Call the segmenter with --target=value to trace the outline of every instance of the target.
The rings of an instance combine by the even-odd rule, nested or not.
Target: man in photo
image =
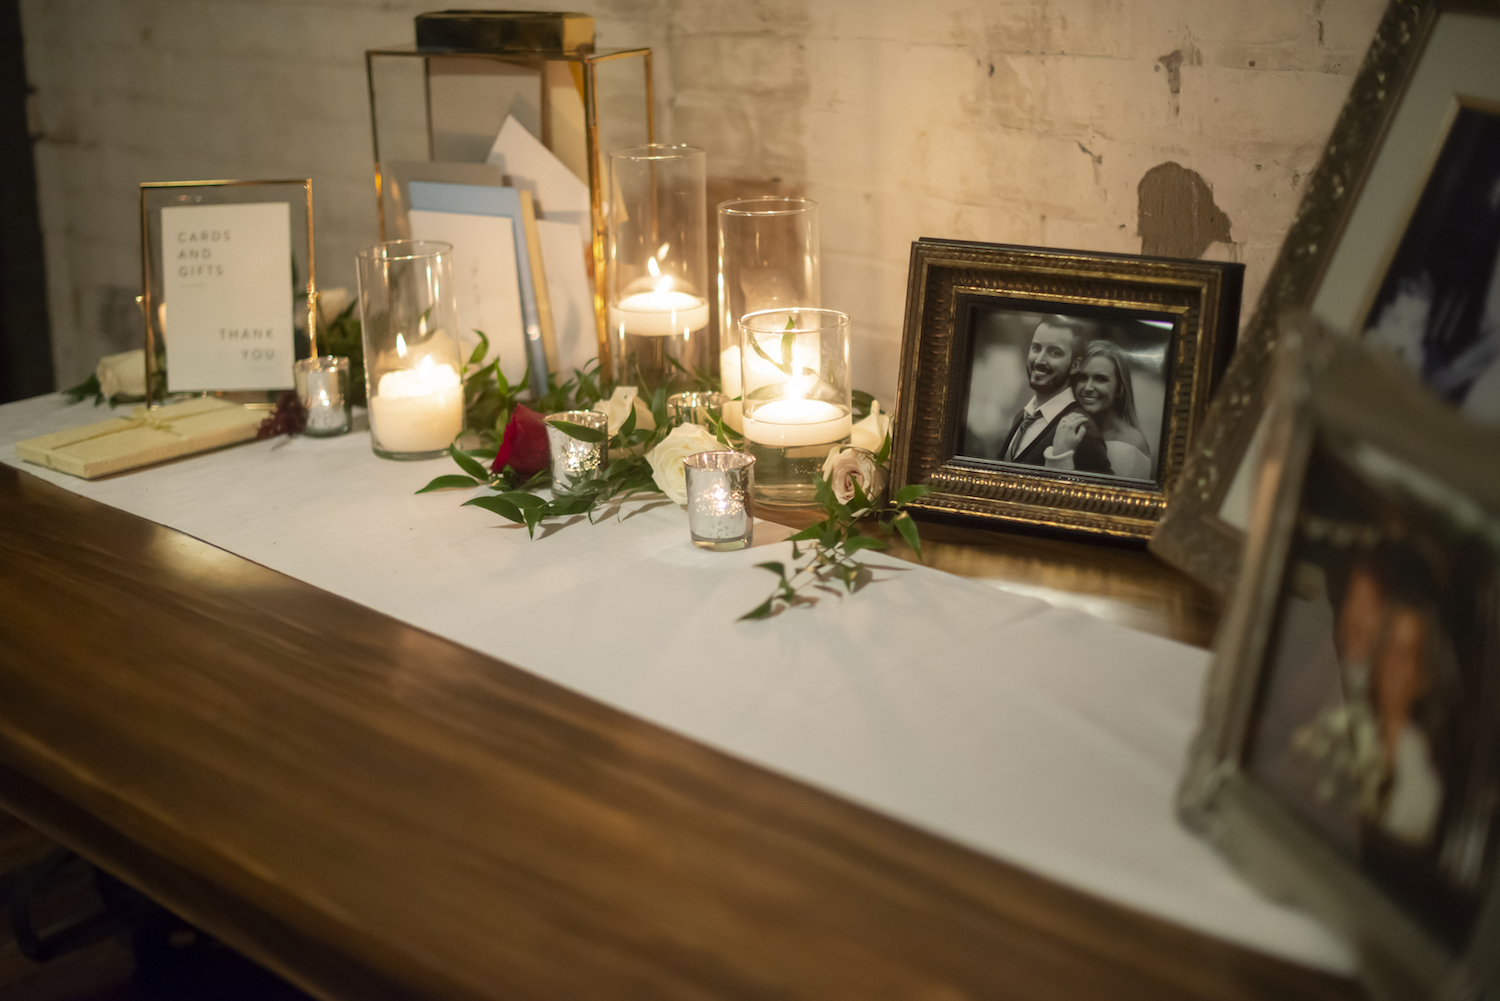
[[[1073,450],[1072,469],[1109,475],[1113,472],[1103,439],[1074,396],[1070,381],[1080,365],[1089,333],[1080,323],[1061,317],[1050,317],[1040,322],[1033,332],[1027,359],[1027,378],[1034,395],[1015,416],[997,458],[1004,461],[1041,466],[1045,464],[1060,422],[1069,414],[1084,414],[1084,434]]]

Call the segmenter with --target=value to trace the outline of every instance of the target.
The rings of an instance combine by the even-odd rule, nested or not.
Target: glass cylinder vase
[[[853,424],[849,356],[849,319],[845,313],[825,309],[793,308],[751,312],[740,320],[741,375],[743,395],[742,427],[748,453],[756,458],[755,500],[768,505],[805,505],[815,503],[813,476],[819,474],[831,448],[848,442]]]
[[[358,273],[368,406],[373,451],[383,458],[405,460],[441,457],[463,428],[464,414],[461,349],[455,325],[455,306],[450,244],[434,241],[392,241],[366,247],[358,253]]]
[[[808,199],[768,196],[727,201],[718,205],[718,299],[720,323],[721,376],[724,394],[731,402],[742,395],[740,348],[737,335],[738,324],[745,314],[763,310],[821,306],[818,204]]]
[[[687,388],[710,362],[708,288],[705,153],[690,146],[654,144],[611,151],[608,217],[608,317],[615,382],[640,386],[646,394],[662,386],[672,390]]]

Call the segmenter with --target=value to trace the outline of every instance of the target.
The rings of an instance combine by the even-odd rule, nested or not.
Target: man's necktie
[[[1040,409],[1025,414],[1012,439],[1007,458],[1013,462],[1022,449],[1022,443],[1029,428],[1041,418]]]

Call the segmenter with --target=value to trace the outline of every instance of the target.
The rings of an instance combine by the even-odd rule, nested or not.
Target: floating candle
[[[800,399],[783,399],[759,404],[753,411],[743,415],[743,434],[751,441],[765,446],[788,448],[835,443],[847,439],[851,431],[852,421],[848,410],[823,401]]]

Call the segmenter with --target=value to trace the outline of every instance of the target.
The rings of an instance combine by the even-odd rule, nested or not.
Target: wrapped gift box
[[[130,418],[114,418],[19,442],[15,448],[20,459],[87,479],[96,478],[255,438],[266,413],[218,398],[206,397],[150,410],[138,406]]]

